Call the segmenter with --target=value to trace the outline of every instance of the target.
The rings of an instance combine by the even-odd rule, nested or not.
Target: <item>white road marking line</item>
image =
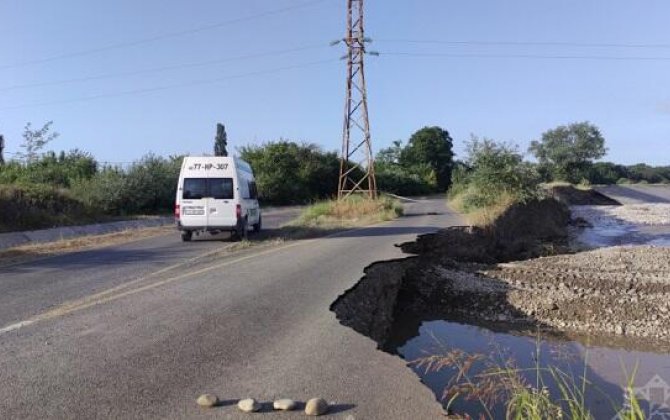
[[[6,333],[16,330],[34,323],[36,321],[29,320],[25,320],[27,321],[24,321],[7,326],[1,329],[0,330],[0,335]]]
[[[190,277],[206,273],[230,265],[278,252],[298,246],[312,243],[323,239],[334,238],[353,232],[364,230],[376,226],[392,223],[394,221],[387,221],[378,224],[346,230],[321,237],[307,240],[298,240],[294,243],[245,256],[174,277],[152,283],[138,288],[122,291],[132,285],[155,276],[188,264],[201,258],[213,255],[223,249],[218,249],[191,259],[181,263],[170,266],[133,281],[81,299],[63,304],[52,310],[37,315],[20,322],[1,328],[0,335],[40,322],[64,316],[77,311],[132,295],[181,280]]]

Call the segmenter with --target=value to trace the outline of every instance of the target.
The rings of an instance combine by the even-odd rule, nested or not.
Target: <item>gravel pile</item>
[[[651,203],[647,204],[642,204],[615,206],[571,206],[573,218],[581,217],[590,223],[595,226],[634,225],[646,225],[651,226],[670,225],[670,204],[662,203]]]
[[[570,255],[565,255],[497,265],[493,269],[471,264],[466,264],[437,270],[458,307],[452,308],[462,316],[497,322],[540,324],[563,331],[583,332],[595,335],[614,335],[670,341],[670,248],[648,247],[613,247]]]

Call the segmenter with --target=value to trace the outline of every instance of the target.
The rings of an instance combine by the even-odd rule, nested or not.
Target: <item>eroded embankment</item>
[[[506,330],[541,330],[547,335],[590,335],[616,345],[619,341],[628,347],[645,348],[667,347],[670,337],[670,249],[649,247],[627,248],[610,248],[568,255],[565,245],[570,216],[566,205],[550,199],[513,207],[489,229],[458,227],[419,237],[417,241],[401,245],[403,250],[415,256],[402,260],[377,263],[367,268],[363,279],[333,304],[332,308],[341,322],[378,342],[380,346],[390,349],[389,341],[400,342],[415,335],[422,321],[440,319],[487,325]]]

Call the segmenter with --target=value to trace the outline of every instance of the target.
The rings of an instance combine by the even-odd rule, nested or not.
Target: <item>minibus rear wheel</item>
[[[190,242],[192,239],[193,232],[191,231],[182,231],[181,236],[183,242]]]

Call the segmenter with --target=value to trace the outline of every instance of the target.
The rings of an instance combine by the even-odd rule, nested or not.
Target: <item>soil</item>
[[[636,247],[613,247],[575,253],[566,243],[570,219],[566,206],[554,200],[544,200],[512,208],[488,229],[458,227],[419,237],[417,241],[401,245],[404,251],[415,257],[374,264],[366,270],[366,275],[358,285],[335,302],[332,308],[342,323],[374,339],[382,347],[387,347],[387,339],[395,340],[394,323],[401,318],[417,318],[416,324],[400,334],[407,338],[418,331],[419,320],[442,319],[471,324],[487,324],[503,330],[542,330],[545,335],[572,338],[587,336],[592,341],[638,349],[667,349],[670,344],[670,248],[646,246]]]
[[[591,335],[613,335],[670,342],[670,248],[642,247],[613,247],[569,255],[564,255],[490,266],[458,263],[451,267],[437,266],[434,271],[439,277],[438,283],[442,283],[452,302],[459,302],[458,307],[451,308],[461,316],[473,316],[480,320],[539,325],[566,332],[587,333]]]

